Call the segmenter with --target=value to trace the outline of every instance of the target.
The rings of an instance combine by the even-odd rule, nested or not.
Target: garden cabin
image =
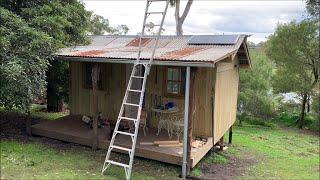
[[[213,147],[235,122],[240,68],[247,68],[251,67],[247,44],[247,35],[205,35],[193,36],[186,35],[182,36],[161,36],[155,56],[147,82],[144,101],[144,109],[146,121],[146,136],[140,128],[135,155],[142,157],[179,165],[182,165],[182,147],[179,143],[175,146],[156,144],[152,144],[156,141],[168,141],[177,140],[183,133],[183,128],[179,130],[179,126],[185,126],[188,122],[188,137],[202,141],[201,145],[192,145],[191,156],[191,167],[195,166],[208,151]],[[96,117],[98,112],[102,118],[110,122],[116,122],[133,65],[136,59],[139,42],[138,36],[123,35],[125,36],[90,36],[91,44],[64,49],[56,55],[56,59],[70,62],[70,99],[69,106],[71,115],[63,120],[32,125],[32,133],[57,139],[106,149],[109,143],[108,134],[112,130],[107,127],[99,127],[95,125],[92,129],[87,127],[81,119],[81,116]],[[142,46],[141,61],[148,61],[156,38],[151,36],[141,40]],[[169,121],[181,120],[182,124],[178,124],[176,128],[170,122],[161,126],[158,134],[162,119]],[[168,113],[160,110],[165,108],[165,104],[175,107],[174,113]],[[124,139],[116,143],[129,146],[130,141]],[[97,82],[95,86],[92,77],[93,71],[97,72]],[[93,70],[95,66],[99,70]],[[97,87],[95,91],[92,86]]]

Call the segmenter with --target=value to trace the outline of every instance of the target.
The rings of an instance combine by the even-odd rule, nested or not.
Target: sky
[[[194,0],[189,13],[183,25],[183,30],[185,35],[202,34],[246,34],[251,35],[248,40],[255,43],[265,41],[270,34],[274,33],[276,27],[278,23],[286,23],[294,20],[299,21],[306,17],[306,11],[305,2],[301,0],[293,1],[252,1],[245,1],[235,0],[231,1],[201,0]],[[123,0],[114,1],[108,0],[100,0],[96,1],[92,0],[81,0],[85,5],[86,9],[91,11],[108,19],[112,27],[123,24],[127,25],[130,29],[128,34],[136,34],[141,31],[146,2],[146,0],[125,1]],[[163,34],[170,35],[175,35],[175,29],[174,8],[170,7],[168,10],[166,18],[163,26],[165,30]],[[157,2],[150,6],[154,11],[162,11],[161,3]],[[184,8],[186,1],[182,1],[181,6],[181,15]],[[150,19],[150,21],[156,22],[159,18]]]

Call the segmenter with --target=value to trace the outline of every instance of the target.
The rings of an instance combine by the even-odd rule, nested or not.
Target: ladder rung
[[[129,165],[117,162],[110,160],[105,161],[111,164],[123,167],[128,168],[129,168]]]
[[[145,77],[141,76],[132,76],[130,77],[137,78],[143,79]]]
[[[124,103],[124,105],[135,106],[135,107],[139,107],[139,104],[128,103]]]
[[[133,92],[137,92],[141,93],[143,91],[139,90],[129,89],[127,90]]]
[[[114,145],[113,145],[110,147],[117,149],[130,152],[133,150],[127,148]]]
[[[159,26],[161,25],[159,24],[153,24],[152,27]],[[150,27],[148,26],[150,25],[146,24],[143,26]]]
[[[147,12],[147,14],[163,14],[165,12]]]
[[[117,133],[130,136],[134,136],[134,134],[126,132],[120,131],[116,131],[116,133]]]
[[[120,119],[130,120],[133,121],[137,121],[137,119],[125,117],[120,117]]]
[[[166,1],[168,0],[147,0],[150,2],[157,2]]]

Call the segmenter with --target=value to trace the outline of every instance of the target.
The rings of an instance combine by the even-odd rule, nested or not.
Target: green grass
[[[46,107],[43,105],[34,104],[31,106],[31,110],[30,112],[33,117],[36,117],[45,119],[50,120],[56,120],[69,114],[67,113],[69,112],[46,112]]]
[[[320,179],[320,164],[319,151],[320,143],[319,136],[300,133],[294,128],[287,130],[282,129],[276,126],[267,127],[256,125],[250,125],[244,122],[243,126],[234,126],[233,135],[233,145],[225,151],[214,156],[207,155],[200,163],[216,163],[224,165],[230,163],[228,157],[232,156],[242,160],[250,158],[255,161],[246,167],[245,176],[240,178],[249,179]],[[104,161],[105,151],[92,151],[88,148],[59,148],[43,144],[37,141],[37,136],[29,140],[22,142],[18,140],[1,140],[0,144],[1,150],[1,178],[10,179],[115,179],[124,179],[124,173],[123,169],[112,166],[108,171],[107,175],[100,175],[102,163]],[[132,179],[173,179],[177,178],[180,172],[180,167],[145,159],[135,158],[135,165],[133,171]],[[36,110],[31,114],[43,117],[50,117],[52,121],[57,118],[50,113],[40,114],[39,110]],[[192,170],[191,175],[200,177],[203,172],[200,165],[198,165]]]
[[[229,163],[228,162],[228,160],[224,155],[217,153],[216,152],[214,156],[208,155],[204,158],[203,163],[209,164],[210,163],[225,164]]]
[[[81,151],[73,149],[69,150],[63,150],[55,149],[36,143],[23,143],[15,141],[1,141],[1,179],[54,179],[125,179],[124,169],[112,166],[108,170],[107,175],[101,175],[101,170],[105,152],[101,153],[95,157],[91,151]],[[133,171],[132,179],[154,179],[152,176]],[[170,176],[176,175],[174,170],[164,175],[171,177]],[[151,163],[151,165],[157,166],[156,165]]]
[[[234,135],[234,144],[239,148],[231,148],[234,154],[239,157],[250,154],[258,160],[256,164],[249,168],[247,174],[248,178],[269,179],[319,179],[319,167],[320,163],[319,156],[319,137],[299,133],[292,131],[288,131],[279,129],[244,127],[236,127]]]

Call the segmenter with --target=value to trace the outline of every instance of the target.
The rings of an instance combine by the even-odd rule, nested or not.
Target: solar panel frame
[[[192,35],[188,41],[188,44],[191,45],[232,45],[236,44],[240,36],[241,35],[194,35],[193,37]]]

